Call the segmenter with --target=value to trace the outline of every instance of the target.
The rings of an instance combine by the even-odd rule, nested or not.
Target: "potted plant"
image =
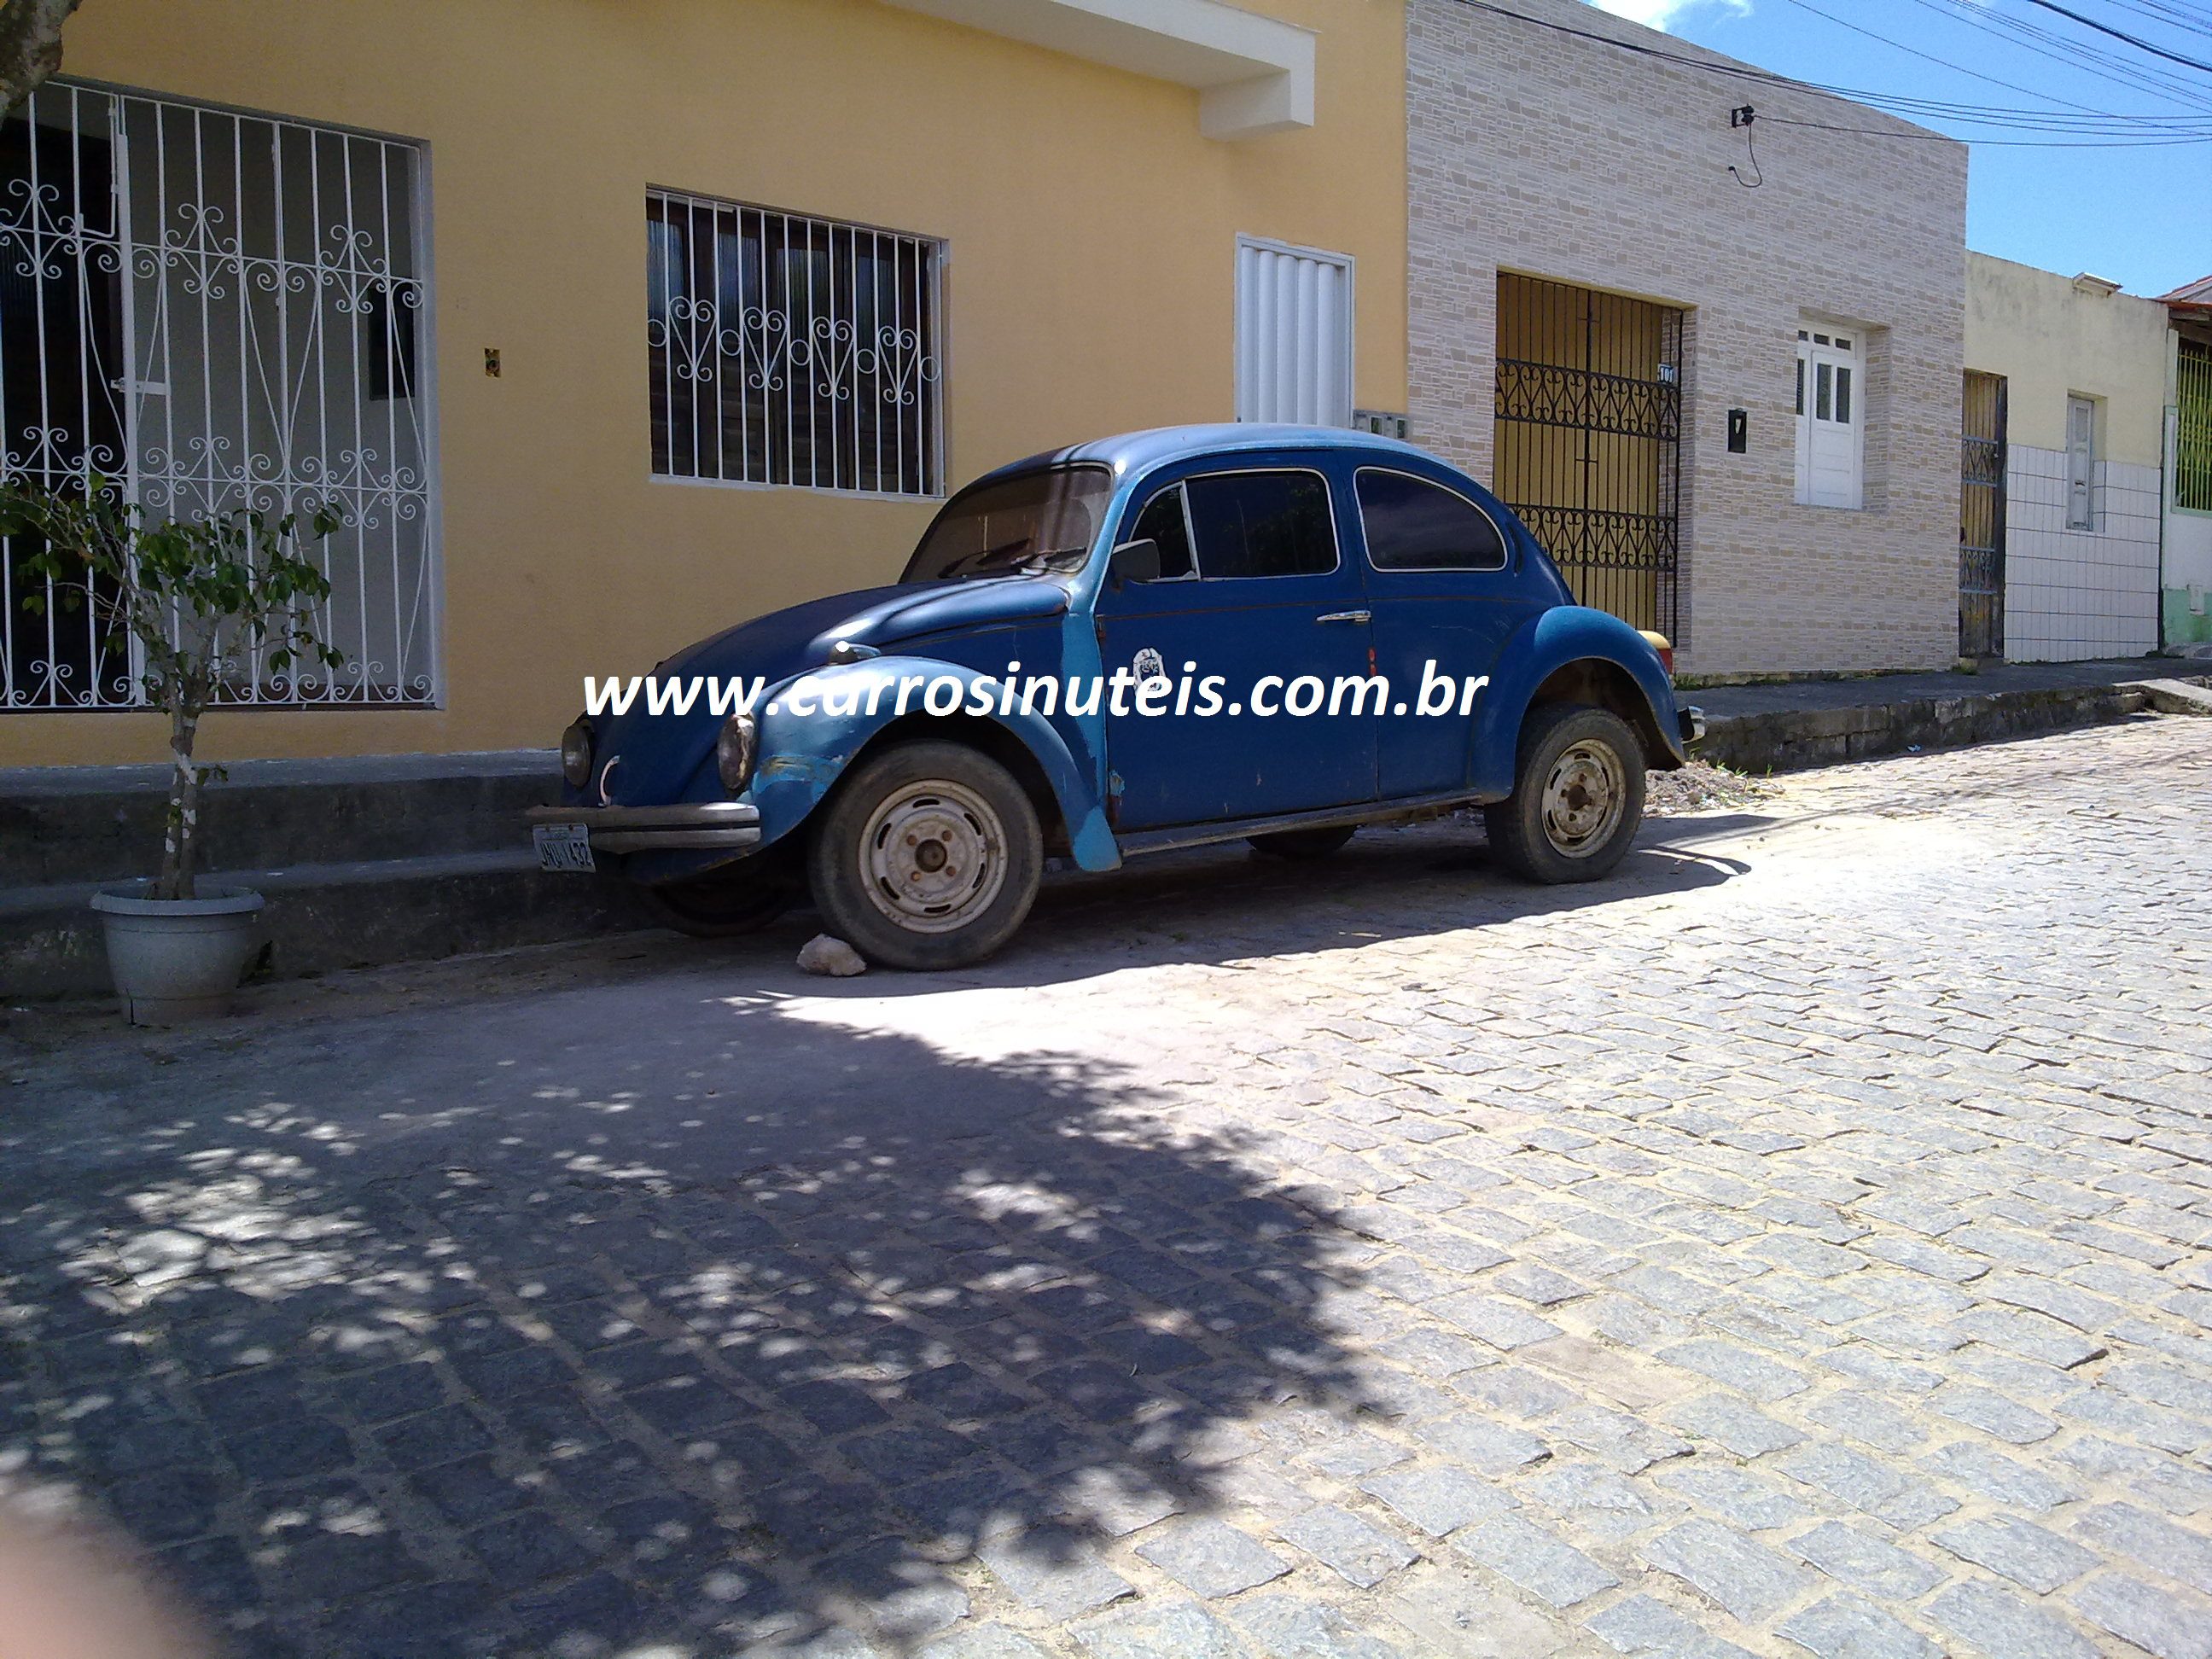
[[[316,634],[313,608],[331,592],[327,576],[300,550],[337,530],[343,520],[327,507],[274,517],[248,507],[197,520],[149,519],[106,478],[90,472],[58,489],[18,478],[0,480],[0,535],[31,539],[39,550],[21,562],[26,574],[37,579],[23,603],[39,613],[51,597],[69,610],[88,606],[108,650],[132,652],[149,703],[168,717],[172,766],[159,873],[126,890],[100,890],[92,903],[102,917],[111,974],[128,1019],[154,1024],[221,1012],[228,1006],[256,944],[262,896],[245,889],[204,884],[196,880],[201,792],[221,769],[198,765],[193,757],[199,722],[216,690],[242,672],[281,672],[306,660],[335,670],[343,659]]]

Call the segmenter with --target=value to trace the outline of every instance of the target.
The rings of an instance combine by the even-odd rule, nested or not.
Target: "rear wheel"
[[[722,939],[752,933],[773,922],[789,908],[797,896],[787,879],[743,868],[717,872],[670,884],[638,886],[633,890],[641,908],[654,922],[696,938]]]
[[[1620,863],[1641,826],[1644,800],[1645,757],[1641,741],[1629,725],[1607,710],[1583,705],[1553,704],[1532,710],[1522,728],[1514,793],[1486,809],[1486,823],[1493,851],[1508,867],[1526,878],[1548,884],[1601,878]]]
[[[934,740],[902,744],[866,760],[848,775],[820,816],[810,852],[809,872],[815,899],[832,932],[877,963],[914,969],[951,969],[982,961],[1015,933],[1036,896],[1043,861],[1042,834],[1036,811],[1018,781],[1000,763],[965,745]]]
[[[1264,855],[1291,860],[1312,860],[1328,857],[1348,844],[1356,832],[1356,826],[1346,825],[1324,828],[1289,830],[1248,837],[1250,846]]]

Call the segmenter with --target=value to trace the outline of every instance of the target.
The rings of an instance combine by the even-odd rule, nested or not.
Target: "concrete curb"
[[[2212,693],[2185,681],[2152,681],[2087,686],[2048,687],[1957,696],[1913,699],[1837,708],[1771,711],[1711,718],[1698,757],[1751,774],[1794,770],[1923,750],[1964,746],[2118,721],[2149,709],[2212,714]]]

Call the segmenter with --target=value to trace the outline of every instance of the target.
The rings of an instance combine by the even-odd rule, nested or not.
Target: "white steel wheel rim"
[[[1626,807],[1626,779],[1620,758],[1609,744],[1587,738],[1567,746],[1554,763],[1544,789],[1543,816],[1546,837],[1555,850],[1568,857],[1586,856],[1607,843],[1620,824]]]
[[[926,780],[902,786],[878,805],[866,823],[859,848],[860,874],[864,890],[882,915],[905,931],[932,935],[957,931],[987,911],[1005,886],[1008,861],[1006,833],[998,812],[977,793],[950,780]]]

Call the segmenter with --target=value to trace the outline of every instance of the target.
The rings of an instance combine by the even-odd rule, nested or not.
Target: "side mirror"
[[[1145,583],[1160,580],[1162,571],[1161,550],[1156,539],[1142,538],[1125,543],[1114,549],[1109,559],[1109,575],[1116,587],[1133,582]]]

